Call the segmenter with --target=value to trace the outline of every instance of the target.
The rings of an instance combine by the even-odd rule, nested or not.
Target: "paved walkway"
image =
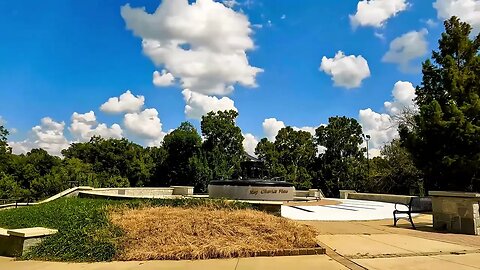
[[[297,205],[292,206],[286,205],[282,206],[282,216],[294,220],[308,220],[331,221],[350,221],[373,220],[390,219],[395,208],[395,204],[389,203],[359,200],[345,199],[328,199],[340,202],[338,205],[325,205],[315,206],[307,205],[303,206]],[[403,205],[398,205],[398,209],[402,209]]]
[[[316,228],[319,233],[317,240],[323,246],[327,248],[327,253],[330,257],[335,258],[351,269],[413,269],[417,270],[426,269],[430,270],[449,269],[480,269],[480,236],[453,234],[432,231],[432,215],[421,215],[413,219],[419,230],[413,230],[408,222],[400,221],[399,227],[394,227],[391,220],[337,222],[339,221],[302,221],[302,223],[308,224]]]
[[[326,255],[316,255],[314,256],[267,257],[231,259],[206,260],[188,261],[157,261],[135,262],[116,262],[94,263],[70,263],[50,262],[28,261],[14,261],[8,258],[0,257],[0,269],[5,270],[87,270],[159,270],[157,269],[168,270],[192,269],[199,270],[256,270],[273,269],[277,270],[298,269],[320,269],[345,270],[349,269]]]

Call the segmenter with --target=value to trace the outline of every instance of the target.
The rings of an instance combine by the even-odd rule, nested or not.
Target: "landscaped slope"
[[[161,207],[148,207],[134,210],[130,208],[112,212],[110,218],[113,224],[121,228],[124,234],[120,242],[122,251],[118,254],[117,259],[126,260],[175,259],[198,259],[221,258],[248,256],[254,252],[266,250],[309,248],[316,246],[315,238],[316,232],[311,228],[287,219],[252,210],[213,209],[209,207],[185,208]]]
[[[250,205],[242,203],[235,203],[219,200],[191,199],[160,199],[137,201],[119,201],[96,199],[64,198],[47,203],[28,207],[0,211],[0,227],[7,228],[44,227],[58,229],[58,233],[46,239],[23,257],[30,259],[73,261],[106,261],[114,259],[153,259],[208,258],[242,256],[251,251],[270,249],[283,249],[315,246],[314,231],[308,227],[283,218],[273,216],[265,213],[247,209]]]

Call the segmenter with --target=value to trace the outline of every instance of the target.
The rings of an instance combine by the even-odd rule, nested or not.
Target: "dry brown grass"
[[[252,210],[221,210],[204,207],[192,208],[152,207],[137,209],[124,208],[111,211],[109,217],[113,223],[123,229],[125,234],[121,240],[120,251],[115,259],[124,260],[177,259],[198,259],[221,258],[250,256],[254,252],[265,250],[272,250],[302,248],[308,248],[317,246],[315,239],[316,232],[311,227],[283,218]]]

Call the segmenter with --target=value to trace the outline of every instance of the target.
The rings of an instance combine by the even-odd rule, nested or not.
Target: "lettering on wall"
[[[289,193],[289,190],[281,188],[252,188],[249,190],[249,194],[252,195],[256,196],[259,194],[285,194]]]

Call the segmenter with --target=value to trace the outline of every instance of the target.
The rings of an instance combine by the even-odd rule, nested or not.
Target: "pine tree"
[[[421,85],[416,88],[417,97],[416,102],[419,107],[419,114],[415,116],[415,123],[412,127],[400,126],[400,133],[403,145],[407,147],[412,154],[417,165],[424,173],[427,190],[447,190],[480,191],[480,58],[479,54],[480,40],[480,34],[471,39],[471,26],[454,17],[444,22],[445,30],[439,41],[439,50],[432,53],[432,60],[427,60],[423,65],[423,79]]]

